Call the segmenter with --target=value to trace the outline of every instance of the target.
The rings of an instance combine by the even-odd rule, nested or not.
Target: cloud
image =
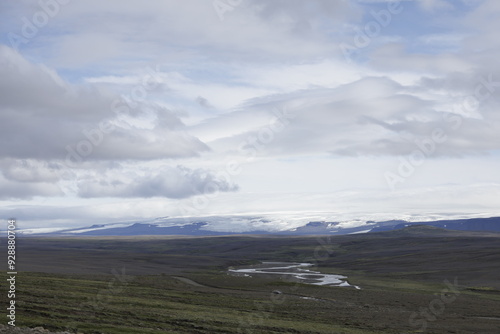
[[[372,65],[380,70],[391,72],[398,72],[411,70],[413,72],[418,72],[422,75],[431,75],[446,74],[450,72],[458,72],[470,70],[474,67],[474,64],[468,61],[459,55],[451,53],[436,54],[416,53],[411,53],[405,52],[405,45],[400,43],[392,43],[381,46],[372,52],[371,57],[371,61]]]
[[[17,182],[8,180],[3,177],[0,177],[0,200],[6,200],[19,199],[28,200],[33,198],[37,196],[48,197],[53,197],[63,195],[63,193],[59,187],[55,183],[41,182]]]
[[[417,0],[422,8],[427,11],[431,11],[432,12],[434,11],[453,8],[452,4],[445,0]]]
[[[159,197],[176,198],[176,199],[189,197],[202,194],[210,194],[214,193],[236,191],[238,187],[228,180],[217,175],[212,172],[202,169],[196,169],[194,170],[181,166],[175,167],[163,167],[160,171],[150,172],[143,175],[125,175],[117,176],[115,172],[105,176],[90,176],[79,181],[78,188],[78,195],[85,198],[96,197],[113,197],[124,198],[133,197],[142,198]]]
[[[196,102],[201,106],[205,108],[213,108],[213,107],[207,99],[203,97],[199,96],[196,98]]]
[[[9,181],[22,182],[57,182],[61,176],[58,172],[65,167],[61,164],[53,162],[42,161],[31,159],[4,159],[0,161],[0,169],[4,177]]]
[[[208,143],[216,151],[225,150],[229,153],[238,155],[281,156],[296,156],[328,153],[337,156],[393,156],[410,154],[430,140],[432,147],[429,158],[483,154],[500,149],[499,139],[500,125],[495,108],[499,102],[494,97],[500,95],[500,86],[483,86],[492,78],[484,77],[480,79],[471,74],[462,73],[448,79],[438,78],[425,78],[410,85],[403,85],[387,77],[368,77],[334,88],[315,88],[254,100],[241,110],[216,118],[205,124],[205,132],[209,128],[227,128],[226,135]],[[478,91],[489,97],[483,100],[475,95]],[[285,116],[281,121],[275,118],[281,114]],[[437,130],[439,139],[433,137]],[[491,94],[488,89],[494,90]]]
[[[194,156],[208,148],[205,144],[185,132],[183,122],[171,111],[158,105],[140,100],[129,102],[115,95],[99,90],[91,85],[79,86],[67,83],[52,70],[43,65],[30,63],[18,53],[7,47],[0,45],[0,141],[11,144],[0,146],[0,157],[24,159],[57,159],[76,164],[82,160],[131,159],[158,159]],[[145,118],[154,118],[150,128],[138,126]],[[145,87],[138,86],[139,91]]]
[[[131,86],[128,100],[92,84],[78,85],[68,83],[53,70],[44,65],[31,63],[17,52],[0,44],[0,141],[5,144],[0,146],[0,168],[5,179],[1,198],[29,198],[33,196],[52,196],[61,194],[58,182],[80,177],[84,170],[101,168],[99,162],[114,161],[130,161],[138,167],[141,162],[192,157],[209,150],[208,146],[188,133],[178,114],[154,102],[143,100],[141,96],[134,98],[134,92],[149,91],[152,81],[147,79]],[[52,182],[57,185],[50,185],[46,182]]]
[[[222,15],[222,20],[213,1],[184,1],[180,3],[174,0],[141,2],[109,0],[105,2],[89,0],[84,3],[74,2],[62,7],[58,13],[41,31],[34,40],[25,45],[21,45],[19,49],[29,49],[36,46],[39,56],[52,66],[61,69],[75,68],[103,72],[123,71],[124,66],[131,68],[136,67],[146,59],[151,62],[174,63],[198,63],[208,58],[226,62],[236,57],[252,62],[268,59],[280,61],[284,59],[304,59],[311,56],[322,56],[325,52],[333,54],[338,52],[336,45],[331,43],[332,35],[323,29],[326,21],[331,25],[340,26],[351,18],[359,19],[363,16],[361,7],[343,1],[311,0],[306,2],[298,0],[279,1],[243,1]],[[18,27],[12,31],[21,35],[22,16],[30,17],[39,9],[34,2],[30,6],[22,5],[7,10],[5,15],[18,18]]]

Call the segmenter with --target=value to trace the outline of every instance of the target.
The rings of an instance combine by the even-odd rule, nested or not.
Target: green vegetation
[[[408,319],[431,306],[438,299],[447,297],[450,301],[433,321],[427,321],[426,333],[500,333],[500,295],[499,291],[500,245],[498,236],[437,236],[422,237],[419,230],[419,236],[386,234],[333,237],[266,237],[148,238],[19,239],[19,272],[17,279],[17,325],[25,327],[41,326],[52,330],[91,333],[337,333],[355,334],[376,333],[417,333],[420,329]],[[291,282],[277,276],[239,277],[228,275],[227,268],[258,263],[259,260],[291,261],[313,261],[318,271],[348,276],[349,283],[363,287],[359,291],[353,288],[318,286]],[[447,282],[458,282],[459,295],[450,299]],[[3,293],[0,300],[4,306],[8,299]]]
[[[18,275],[18,280],[22,283],[18,290],[18,323],[30,327],[42,326],[54,330],[65,330],[89,333],[261,333],[375,333],[369,329],[350,328],[349,324],[331,322],[324,309],[320,314],[314,314],[317,308],[311,309],[311,301],[302,299],[297,296],[286,296],[280,301],[273,302],[271,291],[272,283],[262,284],[263,292],[248,289],[220,291],[223,289],[201,287],[197,288],[168,276],[145,276],[129,278],[122,283],[118,283],[111,277],[89,277],[85,279],[68,275],[56,274],[25,273]],[[233,281],[241,281],[241,278],[229,277]],[[298,289],[293,284],[288,283],[290,289]],[[309,288],[300,284],[301,290]],[[211,281],[218,281],[214,276]]]

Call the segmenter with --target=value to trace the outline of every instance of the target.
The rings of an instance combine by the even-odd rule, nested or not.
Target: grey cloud
[[[41,161],[30,159],[4,159],[0,161],[0,171],[7,180],[19,182],[57,182],[60,177],[60,172],[64,167],[61,163]]]
[[[353,17],[353,16],[360,17],[362,12],[352,4],[345,1],[313,0],[308,1],[307,3],[301,0],[277,0],[273,1],[259,0],[255,0],[248,5],[254,7],[259,14],[265,19],[267,19],[278,17],[285,15],[295,20],[300,25],[301,25],[310,20],[316,21],[320,18],[325,18],[341,20],[343,21]]]
[[[31,199],[36,196],[58,196],[64,194],[61,190],[57,185],[53,183],[41,182],[30,183],[24,182],[17,182],[6,180],[0,177],[0,200],[23,199]]]
[[[205,108],[213,108],[213,107],[206,98],[199,96],[196,98],[196,102],[201,106]]]
[[[24,159],[65,159],[72,163],[83,160],[130,159],[159,159],[195,156],[200,152],[208,150],[206,145],[183,130],[184,126],[177,116],[168,110],[150,103],[138,103],[136,108],[129,107],[116,96],[102,92],[91,86],[77,86],[66,83],[56,73],[42,65],[35,65],[28,62],[19,54],[7,47],[0,45],[0,139],[5,145],[0,146],[0,157]],[[149,113],[158,116],[153,129],[134,127],[134,118],[139,119]],[[122,116],[128,116],[129,123],[122,121]]]
[[[62,180],[71,180],[90,170],[100,170],[107,161],[118,161],[145,162],[152,160],[192,157],[208,150],[208,146],[186,132],[185,126],[175,113],[152,102],[139,101],[133,106],[113,95],[92,85],[76,85],[66,82],[54,71],[42,65],[32,64],[15,51],[5,46],[0,45],[0,142],[0,171],[3,176],[0,198],[31,198],[35,196],[53,196],[62,195],[57,183]],[[139,126],[135,125],[146,118],[150,119],[150,126]]]
[[[202,169],[196,169],[194,170],[181,166],[174,167],[165,167],[158,172],[153,173],[149,172],[145,175],[111,175],[104,177],[97,177],[91,176],[82,179],[79,183],[79,196],[86,198],[99,197],[119,197],[130,198],[135,197],[140,198],[163,197],[179,199],[201,194],[210,194],[216,192],[221,192],[236,191],[237,187],[229,180],[218,176],[212,172]]]

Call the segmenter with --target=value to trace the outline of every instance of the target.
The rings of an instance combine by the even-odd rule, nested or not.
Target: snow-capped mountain
[[[206,236],[236,234],[264,234],[287,235],[312,235],[327,234],[338,235],[387,231],[407,227],[411,225],[422,224],[447,229],[455,230],[500,232],[500,217],[486,218],[477,218],[415,222],[410,222],[405,220],[371,221],[353,223],[339,222],[316,221],[305,223],[293,228],[284,228],[281,220],[277,221],[260,217],[241,217],[223,216],[219,217],[181,218],[158,218],[153,220],[140,222],[102,224],[83,227],[57,230],[35,229],[19,230],[19,234],[38,236],[42,235],[77,236],[123,236],[146,235],[181,235]]]

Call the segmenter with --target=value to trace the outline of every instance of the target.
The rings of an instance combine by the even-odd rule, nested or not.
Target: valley
[[[335,236],[215,236],[211,237],[165,236],[52,238],[18,238],[17,325],[24,327],[43,327],[51,330],[85,333],[357,333],[500,333],[500,234],[442,230],[432,227],[414,226],[406,229],[359,235]],[[326,274],[345,276],[350,284],[362,287],[358,289],[340,286],[316,285],[289,279],[287,275],[255,275],[251,277],[229,275],[228,271],[259,265],[263,259],[276,262],[309,263],[306,269]],[[7,301],[2,293],[2,304]]]

